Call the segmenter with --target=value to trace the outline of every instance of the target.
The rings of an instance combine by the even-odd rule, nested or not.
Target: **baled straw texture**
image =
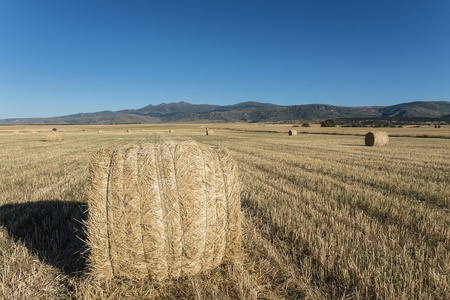
[[[101,150],[92,158],[89,197],[89,218],[87,227],[90,250],[89,260],[93,275],[99,278],[124,277],[133,279],[150,278],[160,280],[194,274],[216,267],[225,262],[231,263],[238,257],[241,235],[241,218],[239,185],[235,163],[226,150],[209,148],[193,142],[173,143],[162,144],[145,144],[115,151]]]
[[[387,132],[383,131],[377,131],[373,132],[368,132],[365,137],[365,145],[368,146],[385,146],[389,144],[389,136]]]
[[[289,134],[288,132],[289,136],[296,135],[297,135],[297,131],[295,130],[289,130]]]
[[[61,136],[59,132],[57,131],[50,131],[52,132],[48,132],[46,136],[46,141],[49,142],[57,142],[61,141]]]
[[[214,133],[214,131],[209,129],[210,130],[206,130],[206,135],[213,135]]]

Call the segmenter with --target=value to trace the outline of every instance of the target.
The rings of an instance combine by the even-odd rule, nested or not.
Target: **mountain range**
[[[354,119],[359,118],[363,119],[376,118],[407,118],[450,119],[450,101],[420,101],[387,106],[372,106],[350,107],[321,104],[315,104],[284,106],[266,103],[254,102],[246,102],[226,106],[203,104],[191,104],[186,102],[172,103],[164,103],[157,105],[149,105],[139,109],[130,109],[118,111],[104,111],[92,113],[81,113],[64,116],[45,118],[32,118],[6,119],[0,120],[0,125],[27,125],[50,124],[120,124],[143,123],[169,123],[180,122],[184,123],[207,122],[269,122],[292,121],[309,121],[329,118],[342,119]]]

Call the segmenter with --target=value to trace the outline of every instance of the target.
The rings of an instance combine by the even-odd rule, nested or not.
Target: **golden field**
[[[450,127],[436,129],[428,126],[403,128],[323,128],[316,126],[308,128],[266,124],[166,124],[162,125],[46,126],[0,126],[0,287],[0,299],[288,299],[450,299]],[[86,205],[90,158],[101,148],[115,148],[139,142],[158,142],[162,140],[194,140],[202,143],[227,147],[235,158],[240,173],[243,220],[243,237],[240,259],[235,265],[224,265],[214,270],[187,278],[159,282],[118,279],[102,282],[88,276],[85,258],[84,225],[88,212]],[[364,147],[364,134],[374,130],[388,131],[391,143],[385,147]],[[46,142],[46,135],[55,126],[61,134],[62,142]],[[205,128],[213,128],[215,135],[205,136]],[[298,130],[298,136],[287,136],[290,129]]]

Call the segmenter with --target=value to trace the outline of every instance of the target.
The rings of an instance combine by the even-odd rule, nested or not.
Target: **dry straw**
[[[174,133],[174,131],[175,130],[171,129],[170,128],[169,133]]]
[[[365,137],[365,142],[366,146],[385,146],[389,144],[389,136],[387,132],[383,131],[377,131],[373,132],[368,132]]]
[[[161,144],[145,144],[117,150],[101,150],[93,158],[91,162],[89,197],[89,218],[87,227],[90,250],[90,263],[92,274],[101,279],[116,277],[139,279],[148,277],[158,280],[196,274],[202,271],[214,268],[223,263],[231,263],[238,257],[241,235],[241,218],[239,185],[236,166],[232,158],[224,148],[210,148],[193,142],[173,143]]]
[[[103,130],[98,130],[98,134],[103,134]]]
[[[46,137],[46,141],[49,142],[57,142],[61,141],[61,136],[59,132],[57,131],[50,131],[52,132],[48,132]]]
[[[206,135],[214,135],[214,131],[210,129],[206,129]]]
[[[296,135],[297,135],[297,131],[295,130],[289,130],[289,134],[288,132],[289,136]]]

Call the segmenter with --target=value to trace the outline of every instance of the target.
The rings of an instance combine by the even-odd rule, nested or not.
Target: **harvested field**
[[[98,135],[99,127],[57,127],[65,135],[62,143],[44,143],[46,129],[37,127],[16,129],[38,131],[37,135],[26,134],[12,135],[10,127],[7,134],[0,134],[0,252],[4,262],[0,267],[0,298],[13,299],[31,298],[38,299],[97,299],[101,298],[124,299],[148,298],[165,299],[389,299],[450,299],[449,279],[450,261],[450,147],[449,138],[419,138],[415,136],[432,134],[432,130],[415,133],[412,128],[404,138],[390,135],[388,147],[365,147],[364,132],[344,130],[347,135],[323,135],[316,127],[300,138],[286,139],[286,127],[243,125],[241,130],[235,123],[232,130],[220,128],[220,135],[208,137],[199,125],[171,125],[101,126],[108,134]],[[157,281],[116,278],[106,282],[89,276],[88,267],[83,253],[88,247],[78,237],[85,238],[83,221],[87,220],[87,195],[90,158],[101,148],[111,149],[138,142],[154,143],[160,140],[192,140],[211,146],[225,146],[234,158],[240,174],[243,221],[243,233],[240,257],[234,265],[227,265],[175,280]],[[440,135],[450,136],[450,128],[441,128]],[[268,132],[255,132],[262,128]]]

